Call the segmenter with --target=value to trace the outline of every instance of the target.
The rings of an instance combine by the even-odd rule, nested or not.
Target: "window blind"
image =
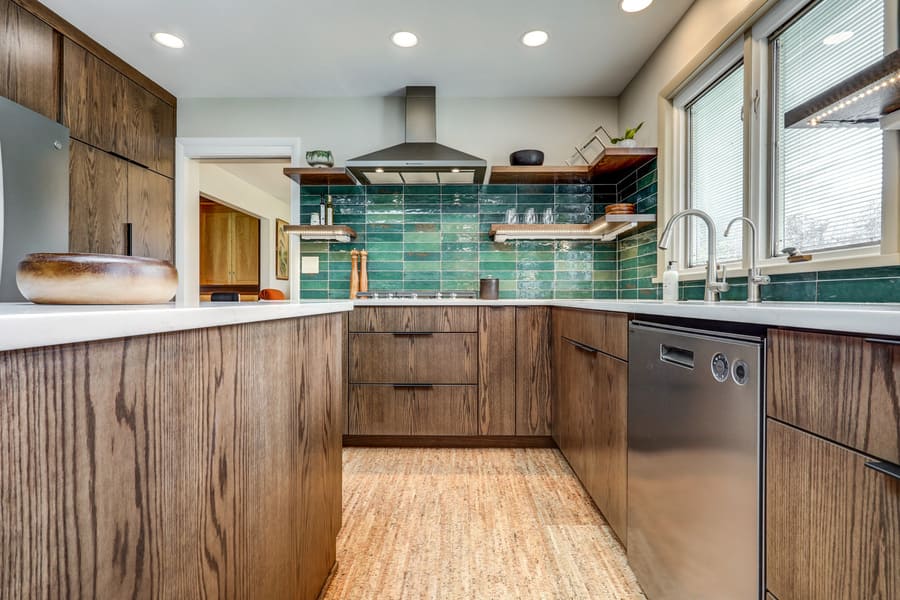
[[[806,251],[843,248],[877,243],[881,239],[882,176],[882,133],[878,127],[784,129],[784,113],[835,84],[883,56],[884,0],[822,0],[774,37],[776,121],[775,235],[773,255],[786,246],[794,246]]]
[[[688,116],[688,200],[690,207],[708,212],[715,222],[718,231],[717,256],[719,263],[741,259],[743,228],[735,227],[727,239],[722,235],[729,221],[743,214],[743,124],[741,116],[744,96],[743,89],[744,67],[740,65],[719,80],[686,107]],[[689,266],[706,265],[708,236],[705,224],[693,219],[689,223]]]

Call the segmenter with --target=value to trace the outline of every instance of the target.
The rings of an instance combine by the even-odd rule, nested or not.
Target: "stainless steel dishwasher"
[[[635,321],[630,325],[629,350],[627,547],[628,559],[649,600],[757,600],[763,596],[762,512],[763,379],[763,342],[762,338]]]

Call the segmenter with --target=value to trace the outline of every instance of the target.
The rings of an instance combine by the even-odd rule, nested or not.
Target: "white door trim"
[[[175,243],[176,265],[179,277],[175,303],[180,306],[198,306],[199,302],[199,202],[200,193],[198,159],[253,158],[290,158],[292,166],[301,166],[301,138],[234,138],[230,137],[214,138],[180,138],[176,139],[175,190]],[[299,243],[295,236],[290,236],[289,285],[290,297],[293,302],[299,302]],[[300,218],[299,189],[298,183],[291,181],[291,223],[298,223]]]

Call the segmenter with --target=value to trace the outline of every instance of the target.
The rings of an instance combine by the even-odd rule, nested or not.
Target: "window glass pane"
[[[789,245],[808,251],[830,249],[877,243],[881,236],[882,161],[882,133],[878,127],[784,129],[784,113],[849,76],[883,56],[884,0],[822,0],[775,38],[776,76],[776,175],[775,253]]]
[[[689,206],[709,213],[715,222],[718,232],[717,258],[720,263],[741,258],[742,228],[735,228],[727,239],[722,235],[729,221],[743,215],[743,123],[741,117],[743,102],[743,66],[739,66],[715,84],[688,106],[689,131],[688,135],[689,145]],[[707,264],[707,235],[706,225],[694,219],[689,222],[689,266]]]

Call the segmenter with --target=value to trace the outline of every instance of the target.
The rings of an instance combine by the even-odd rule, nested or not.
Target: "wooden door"
[[[120,118],[124,125],[124,135],[116,137],[114,151],[146,167],[169,177],[174,177],[174,148],[175,120],[174,109],[156,96],[130,80],[125,80],[123,84],[124,92]]]
[[[549,307],[516,308],[515,345],[516,392],[515,397],[515,431],[518,436],[550,436],[552,415],[551,396],[551,355],[550,311]]]
[[[62,123],[69,127],[71,137],[110,152],[121,149],[127,128],[122,115],[125,98],[125,78],[113,68],[77,44],[66,38],[63,43],[62,110]]]
[[[232,235],[231,242],[232,264],[232,283],[236,285],[259,285],[259,219],[234,210],[232,216]]]
[[[128,219],[132,228],[132,255],[148,257],[174,262],[174,192],[172,180],[136,165],[130,164],[128,168]]]
[[[866,467],[873,459],[769,418],[767,426],[766,495],[766,560],[767,588],[780,600],[859,600],[900,598],[900,480]]]
[[[220,208],[215,205],[201,204],[200,227],[200,285],[228,285],[231,281],[231,218],[230,211]]]
[[[479,307],[479,353],[478,362],[479,384],[478,414],[479,434],[484,435],[516,435],[516,307]]]
[[[128,188],[127,182],[128,163],[77,141],[71,140],[69,164],[70,172],[70,230],[69,241],[70,251],[113,254],[125,254],[125,224],[127,220]]]
[[[53,29],[9,0],[0,0],[0,94],[53,120],[58,118],[58,90],[56,40]]]

